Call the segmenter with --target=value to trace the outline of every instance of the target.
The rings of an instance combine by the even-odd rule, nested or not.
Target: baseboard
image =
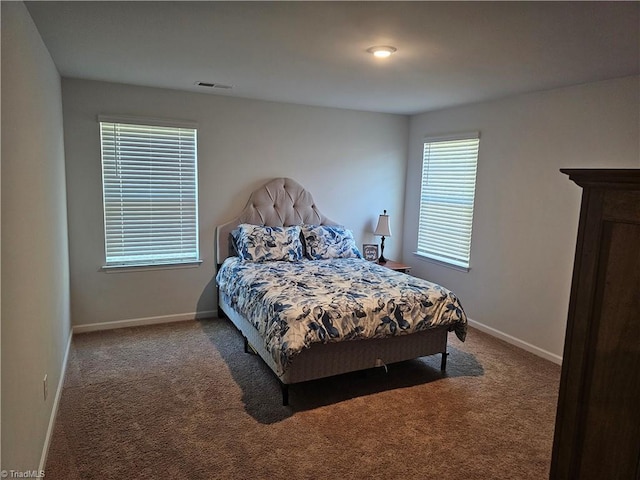
[[[46,434],[40,461],[39,468],[41,472],[45,470],[46,462],[52,437],[61,397],[67,368],[69,354],[73,336],[73,331],[71,331],[69,337],[66,348],[62,364],[59,381],[57,386],[49,422]]]
[[[194,312],[180,314],[168,315],[130,319],[73,326],[73,333],[83,333],[95,331],[115,329],[120,328],[158,324],[192,320],[217,317],[217,310],[210,310],[212,311]]]
[[[547,351],[536,346],[493,328],[471,319],[468,319],[468,324],[474,328],[504,341],[559,365],[562,365],[562,357]]]

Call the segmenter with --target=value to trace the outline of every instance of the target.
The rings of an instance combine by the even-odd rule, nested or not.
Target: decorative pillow
[[[306,254],[309,259],[318,260],[336,258],[363,258],[356,245],[352,232],[344,227],[336,226],[302,225],[302,232],[306,250]]]
[[[302,260],[303,256],[302,244],[300,240],[300,236],[301,230],[299,226],[281,227],[273,227],[245,224],[241,224],[234,232],[235,244],[239,257],[247,261],[257,262],[282,260],[289,261],[298,261]]]

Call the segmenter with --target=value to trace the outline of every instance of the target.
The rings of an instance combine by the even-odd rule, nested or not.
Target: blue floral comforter
[[[365,260],[355,258],[322,260],[306,260],[298,262],[276,261],[259,263],[243,261],[237,257],[230,257],[224,262],[216,277],[220,294],[231,307],[251,322],[263,336],[267,349],[272,355],[281,374],[294,356],[311,344],[408,334],[447,324],[463,342],[466,335],[467,319],[460,303],[453,293],[443,287],[415,277],[394,271]]]

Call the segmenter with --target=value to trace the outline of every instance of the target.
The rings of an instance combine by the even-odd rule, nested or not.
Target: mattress
[[[436,284],[391,270],[363,259],[349,258],[321,260],[250,262],[230,256],[222,265],[216,277],[222,301],[249,321],[262,336],[266,351],[270,354],[277,375],[281,375],[296,356],[314,344],[404,336],[440,327],[446,327],[464,341],[466,334],[467,318],[457,297],[449,290]]]

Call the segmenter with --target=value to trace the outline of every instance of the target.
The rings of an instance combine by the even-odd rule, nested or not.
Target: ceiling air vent
[[[231,90],[233,88],[232,85],[228,85],[219,83],[201,82],[199,81],[195,83],[195,85],[203,87],[219,89],[227,90]]]

